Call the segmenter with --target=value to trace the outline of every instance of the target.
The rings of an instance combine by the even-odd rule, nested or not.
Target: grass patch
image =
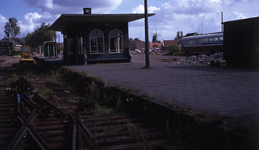
[[[107,115],[114,115],[115,114],[115,110],[111,108],[107,108],[106,106],[102,106],[96,105],[94,111],[94,115],[98,116]]]

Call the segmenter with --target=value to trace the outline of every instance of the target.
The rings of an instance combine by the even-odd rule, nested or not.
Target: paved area
[[[129,63],[92,64],[94,65],[69,65],[61,64],[59,60],[48,59],[48,61],[77,70],[86,72],[87,75],[98,77],[108,84],[133,89],[140,94],[144,94],[154,98],[157,101],[175,105],[179,102],[182,107],[186,107],[193,108],[197,110],[207,110],[212,114],[218,114],[221,116],[225,116],[226,120],[231,124],[231,122],[240,125],[241,123],[250,128],[253,129],[259,128],[259,71],[246,69],[223,68],[210,66],[201,66],[179,65],[172,63],[158,61],[168,56],[161,56],[159,57],[151,56],[150,69],[142,69],[145,64],[145,56],[141,54],[138,55],[134,54],[131,62]]]

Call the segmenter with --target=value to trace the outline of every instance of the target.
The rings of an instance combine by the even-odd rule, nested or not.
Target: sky
[[[148,18],[149,26],[149,39],[152,40],[152,34],[156,33],[159,35],[157,40],[173,40],[176,36],[178,31],[183,31],[184,34],[196,32],[203,33],[221,32],[221,11],[224,15],[223,22],[255,17],[259,17],[259,12],[258,8],[259,4],[259,0],[147,0],[148,8],[148,13],[154,13],[156,15]],[[53,24],[56,19],[62,14],[83,14],[83,8],[92,8],[92,14],[121,14],[144,13],[144,0],[67,0],[2,0],[0,6],[0,39],[4,38],[4,27],[9,18],[14,17],[18,19],[18,24],[22,30],[18,37],[25,37],[29,33],[40,27],[41,23]],[[129,38],[138,38],[143,41],[145,40],[144,23],[144,19],[143,19],[132,22],[129,23]]]

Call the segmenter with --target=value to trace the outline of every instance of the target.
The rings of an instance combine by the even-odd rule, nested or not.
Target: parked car
[[[136,53],[140,53],[141,51],[137,49],[135,49],[134,52]]]

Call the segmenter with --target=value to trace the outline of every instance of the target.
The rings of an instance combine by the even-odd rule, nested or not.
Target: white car
[[[134,52],[138,53],[142,52],[140,50],[136,49],[135,48]]]

